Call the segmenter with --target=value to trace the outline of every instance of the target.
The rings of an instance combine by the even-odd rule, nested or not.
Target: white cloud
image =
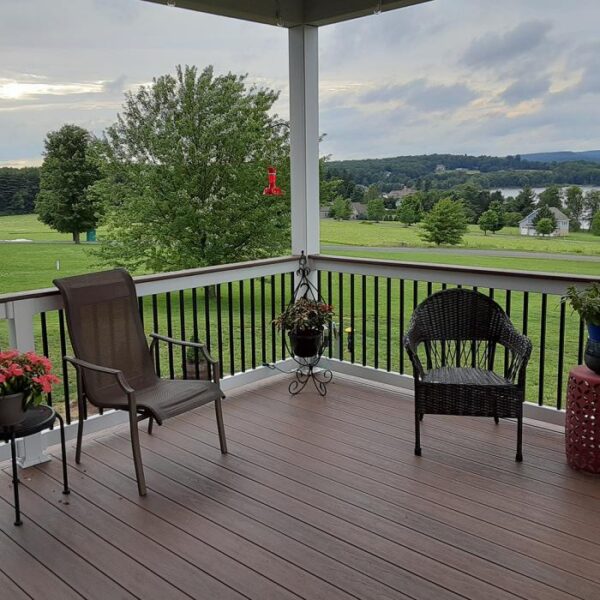
[[[320,57],[321,131],[327,134],[321,150],[338,158],[437,152],[508,154],[541,150],[597,148],[600,137],[600,79],[597,68],[600,51],[597,36],[600,8],[599,0],[505,0],[495,3],[484,0],[440,0],[326,27],[320,29]],[[2,0],[0,31],[0,161],[40,160],[45,134],[69,121],[99,132],[115,120],[125,93],[163,74],[173,72],[176,64],[214,65],[216,72],[248,73],[248,82],[281,90],[276,112],[285,118],[288,114],[287,34],[284,29],[207,15],[135,0]]]

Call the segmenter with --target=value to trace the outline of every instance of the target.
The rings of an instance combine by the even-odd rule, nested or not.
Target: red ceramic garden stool
[[[600,375],[596,374],[585,366],[581,365],[570,370],[567,393],[567,403],[565,429],[567,462],[572,468],[593,473],[600,473]]]

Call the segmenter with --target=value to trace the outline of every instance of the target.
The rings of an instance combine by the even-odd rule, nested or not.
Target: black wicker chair
[[[518,424],[516,461],[522,462],[522,421],[525,390],[525,370],[532,351],[531,341],[515,329],[506,313],[493,299],[476,291],[461,289],[451,289],[435,293],[422,302],[413,314],[404,344],[414,369],[415,401],[415,454],[421,456],[420,435],[420,422],[425,414],[481,416],[494,418],[497,424],[501,418],[517,418]],[[496,353],[498,345],[505,348],[505,361]],[[503,375],[493,371],[501,362],[504,369]]]

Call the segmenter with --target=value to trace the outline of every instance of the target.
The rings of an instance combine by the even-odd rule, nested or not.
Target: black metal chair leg
[[[84,418],[82,412],[80,412],[79,417],[77,434],[75,462],[80,465],[81,457],[82,444],[83,426]]]
[[[420,426],[421,416],[418,411],[415,410],[415,448],[414,452],[416,456],[421,456],[420,435]]]
[[[224,455],[228,452],[227,448],[225,432],[222,409],[221,397],[214,401],[215,407],[217,423],[221,451]]]
[[[137,415],[131,411],[129,411],[130,423],[130,433],[131,437],[132,451],[139,494],[141,496],[146,496],[146,487],[140,448],[138,426],[137,419]]]
[[[19,482],[17,473],[16,450],[16,445],[14,435],[14,433],[11,433],[11,440],[10,438],[11,450],[12,465],[13,483],[14,501],[15,507],[15,520],[14,524],[18,526],[22,525],[20,514],[19,489],[18,490]]]
[[[61,446],[62,461],[63,475],[63,494],[68,495],[70,491],[68,483],[67,462],[66,455],[66,445],[64,429],[64,423],[63,419],[60,414],[56,413],[56,416],[59,421],[60,428]]]
[[[150,416],[149,419],[147,432],[151,435],[153,431],[153,426],[154,420],[152,416]]]
[[[523,462],[522,445],[522,428],[523,424],[522,419],[523,419],[522,414],[522,409],[518,417],[517,432],[517,445],[516,462]]]
[[[80,464],[81,458],[82,443],[83,427],[84,421],[87,416],[87,414],[83,389],[83,383],[81,369],[77,368],[77,388],[78,410],[78,424],[75,460],[76,464]]]
[[[494,416],[494,421],[497,426],[499,423],[499,418],[498,416]]]

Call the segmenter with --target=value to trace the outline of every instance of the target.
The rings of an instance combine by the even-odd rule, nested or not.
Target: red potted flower
[[[49,359],[31,352],[21,353],[15,350],[0,352],[0,427],[7,427],[16,425],[24,419],[26,410],[30,407],[41,403],[43,395],[51,391],[53,385],[60,381],[52,372],[52,365]]]

